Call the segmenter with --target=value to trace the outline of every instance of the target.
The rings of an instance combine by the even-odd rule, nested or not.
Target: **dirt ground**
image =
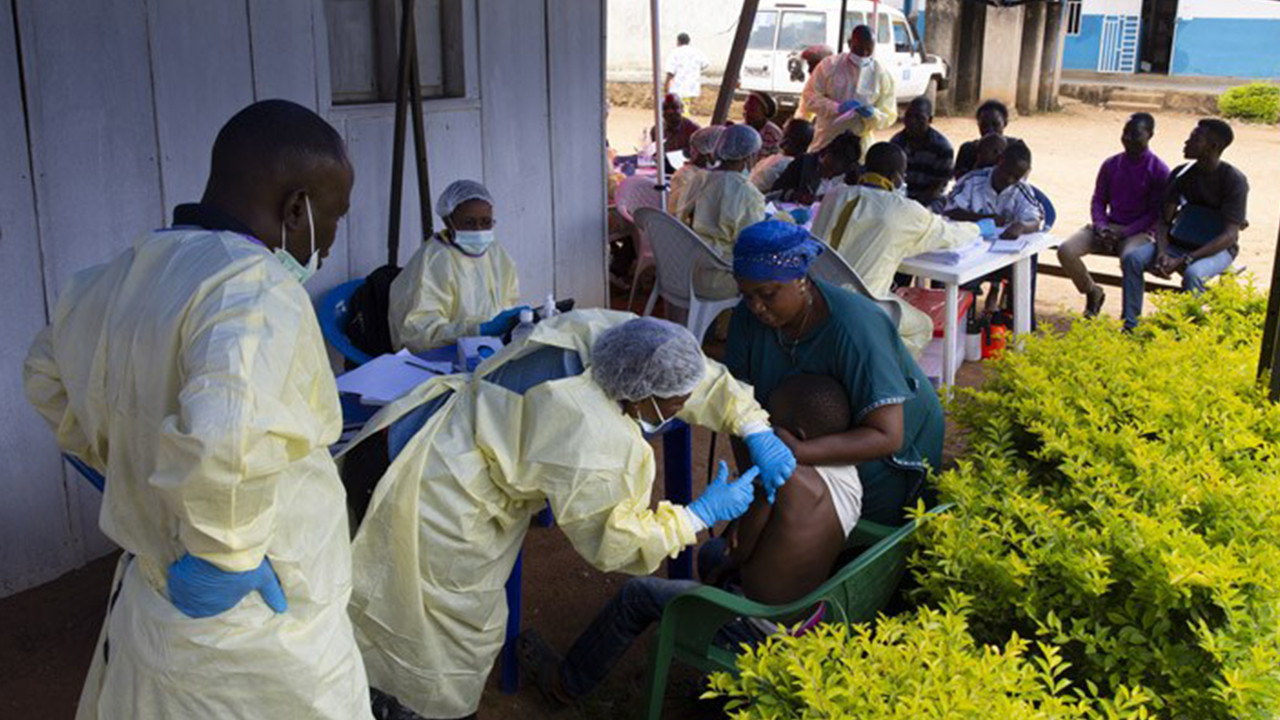
[[[44,586],[0,600],[0,718],[72,719],[80,688],[98,634],[115,559],[112,555]],[[1027,140],[1036,155],[1032,179],[1052,197],[1058,209],[1058,228],[1065,232],[1086,223],[1094,174],[1101,159],[1119,150],[1118,137],[1126,114],[1075,104],[1062,113],[1015,119],[1009,133]],[[557,529],[531,528],[525,546],[523,626],[537,628],[555,647],[566,649],[624,580],[624,576],[599,573],[584,563]],[[1280,139],[1275,128],[1237,125],[1237,141],[1225,156],[1250,176],[1252,228],[1244,234],[1240,262],[1262,282],[1269,281],[1280,205],[1280,175],[1275,172],[1280,154]],[[542,702],[536,690],[526,685],[516,695],[504,695],[496,688],[496,672],[484,697],[480,716],[489,720],[515,718],[574,718],[625,720],[643,712],[647,638],[630,651],[605,685],[580,708],[553,714]],[[702,688],[695,673],[678,671],[669,687],[665,717],[681,719],[715,716],[715,707],[694,700]],[[652,115],[638,108],[615,108],[610,115],[609,134],[612,146],[623,152],[630,152]],[[1172,165],[1180,156],[1181,143],[1194,124],[1194,115],[1160,114],[1154,147]],[[1059,319],[1063,309],[1077,310],[1081,303],[1067,280],[1043,276],[1039,285],[1038,312]],[[709,435],[697,429],[694,439],[694,493],[705,485]],[[974,135],[972,120],[945,118],[936,126],[956,143]],[[958,379],[961,386],[981,383],[983,365],[965,364]],[[1108,291],[1108,312],[1118,313],[1119,291]],[[1115,261],[1103,259],[1095,267],[1115,269]],[[625,295],[614,294],[614,307],[625,306]],[[948,436],[948,449],[954,453],[960,439]],[[724,442],[720,443],[720,456],[728,457]]]
[[[1064,238],[1089,222],[1089,206],[1098,167],[1105,158],[1121,151],[1119,137],[1128,113],[1082,104],[1065,97],[1063,112],[1013,118],[1006,132],[1027,142],[1033,153],[1033,167],[1030,180],[1050,197],[1058,214],[1054,233]],[[1241,253],[1235,264],[1254,276],[1259,287],[1269,287],[1280,218],[1280,136],[1277,127],[1233,122],[1235,141],[1223,158],[1243,171],[1250,183],[1249,210],[1250,227],[1241,235]],[[1151,147],[1172,168],[1182,161],[1182,145],[1200,116],[1177,112],[1156,113],[1157,129]],[[646,128],[653,124],[652,110],[632,107],[613,107],[608,117],[608,139],[619,154],[633,152]],[[1037,312],[1046,313],[1083,310],[1083,299],[1068,279],[1040,275],[1037,291]],[[972,118],[950,117],[936,119],[935,127],[950,139],[955,146],[978,135]],[[1092,257],[1086,260],[1090,268],[1119,275],[1117,259]],[[1106,312],[1119,316],[1120,288],[1107,288]],[[879,136],[886,140],[901,128],[900,124]],[[710,117],[694,114],[695,121],[705,124]]]

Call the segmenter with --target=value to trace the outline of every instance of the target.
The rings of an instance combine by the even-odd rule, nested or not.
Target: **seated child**
[[[774,505],[769,505],[761,489],[749,511],[726,531],[727,562],[716,570],[717,577],[703,577],[705,583],[738,575],[744,596],[766,604],[784,604],[805,596],[829,577],[835,561],[858,520],[862,502],[862,488],[855,466],[817,467],[801,465],[778,493]],[[829,376],[795,375],[782,382],[768,398],[771,422],[803,440],[844,432],[853,423],[844,386]],[[712,560],[704,554],[703,563]]]
[[[721,538],[704,545],[698,556],[699,572],[705,581],[740,578],[744,596],[768,604],[791,602],[816,589],[827,577],[861,511],[862,488],[855,467],[815,468],[801,465],[778,493],[771,507],[760,489],[750,510]],[[563,658],[532,629],[519,638],[522,670],[531,675],[546,698],[554,704],[567,706],[591,692],[605,677],[638,636],[661,619],[664,608],[672,599],[701,585],[694,581],[644,576],[629,579],[580,636]],[[785,380],[768,398],[772,423],[799,437],[809,438],[846,431],[852,422],[846,391],[838,381],[826,376],[802,375]],[[727,647],[762,641],[771,628],[738,620],[719,630],[717,642]]]

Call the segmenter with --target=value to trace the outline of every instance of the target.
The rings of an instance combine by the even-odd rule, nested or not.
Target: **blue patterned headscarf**
[[[775,220],[767,220],[747,227],[739,235],[733,249],[735,278],[760,282],[782,282],[795,280],[805,276],[811,263],[824,249],[822,243],[814,239],[804,227]]]

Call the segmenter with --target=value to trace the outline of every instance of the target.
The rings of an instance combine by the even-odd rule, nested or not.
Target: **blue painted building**
[[[1062,61],[1066,69],[1116,73],[1140,72],[1186,76],[1221,76],[1280,80],[1280,3],[1275,0],[1067,0],[1067,34]]]

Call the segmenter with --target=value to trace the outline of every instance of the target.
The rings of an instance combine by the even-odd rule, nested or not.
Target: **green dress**
[[[891,457],[857,465],[864,492],[862,516],[871,521],[897,525],[903,520],[902,508],[919,497],[930,468],[940,468],[945,427],[943,409],[928,379],[905,348],[889,317],[870,300],[845,289],[810,279],[827,302],[831,316],[801,339],[794,349],[782,345],[776,331],[760,322],[743,303],[734,309],[730,325],[725,364],[735,377],[754,386],[756,399],[763,404],[784,378],[797,374],[828,375],[840,381],[847,390],[855,426],[872,410],[890,404],[904,405],[904,439],[901,448]]]

